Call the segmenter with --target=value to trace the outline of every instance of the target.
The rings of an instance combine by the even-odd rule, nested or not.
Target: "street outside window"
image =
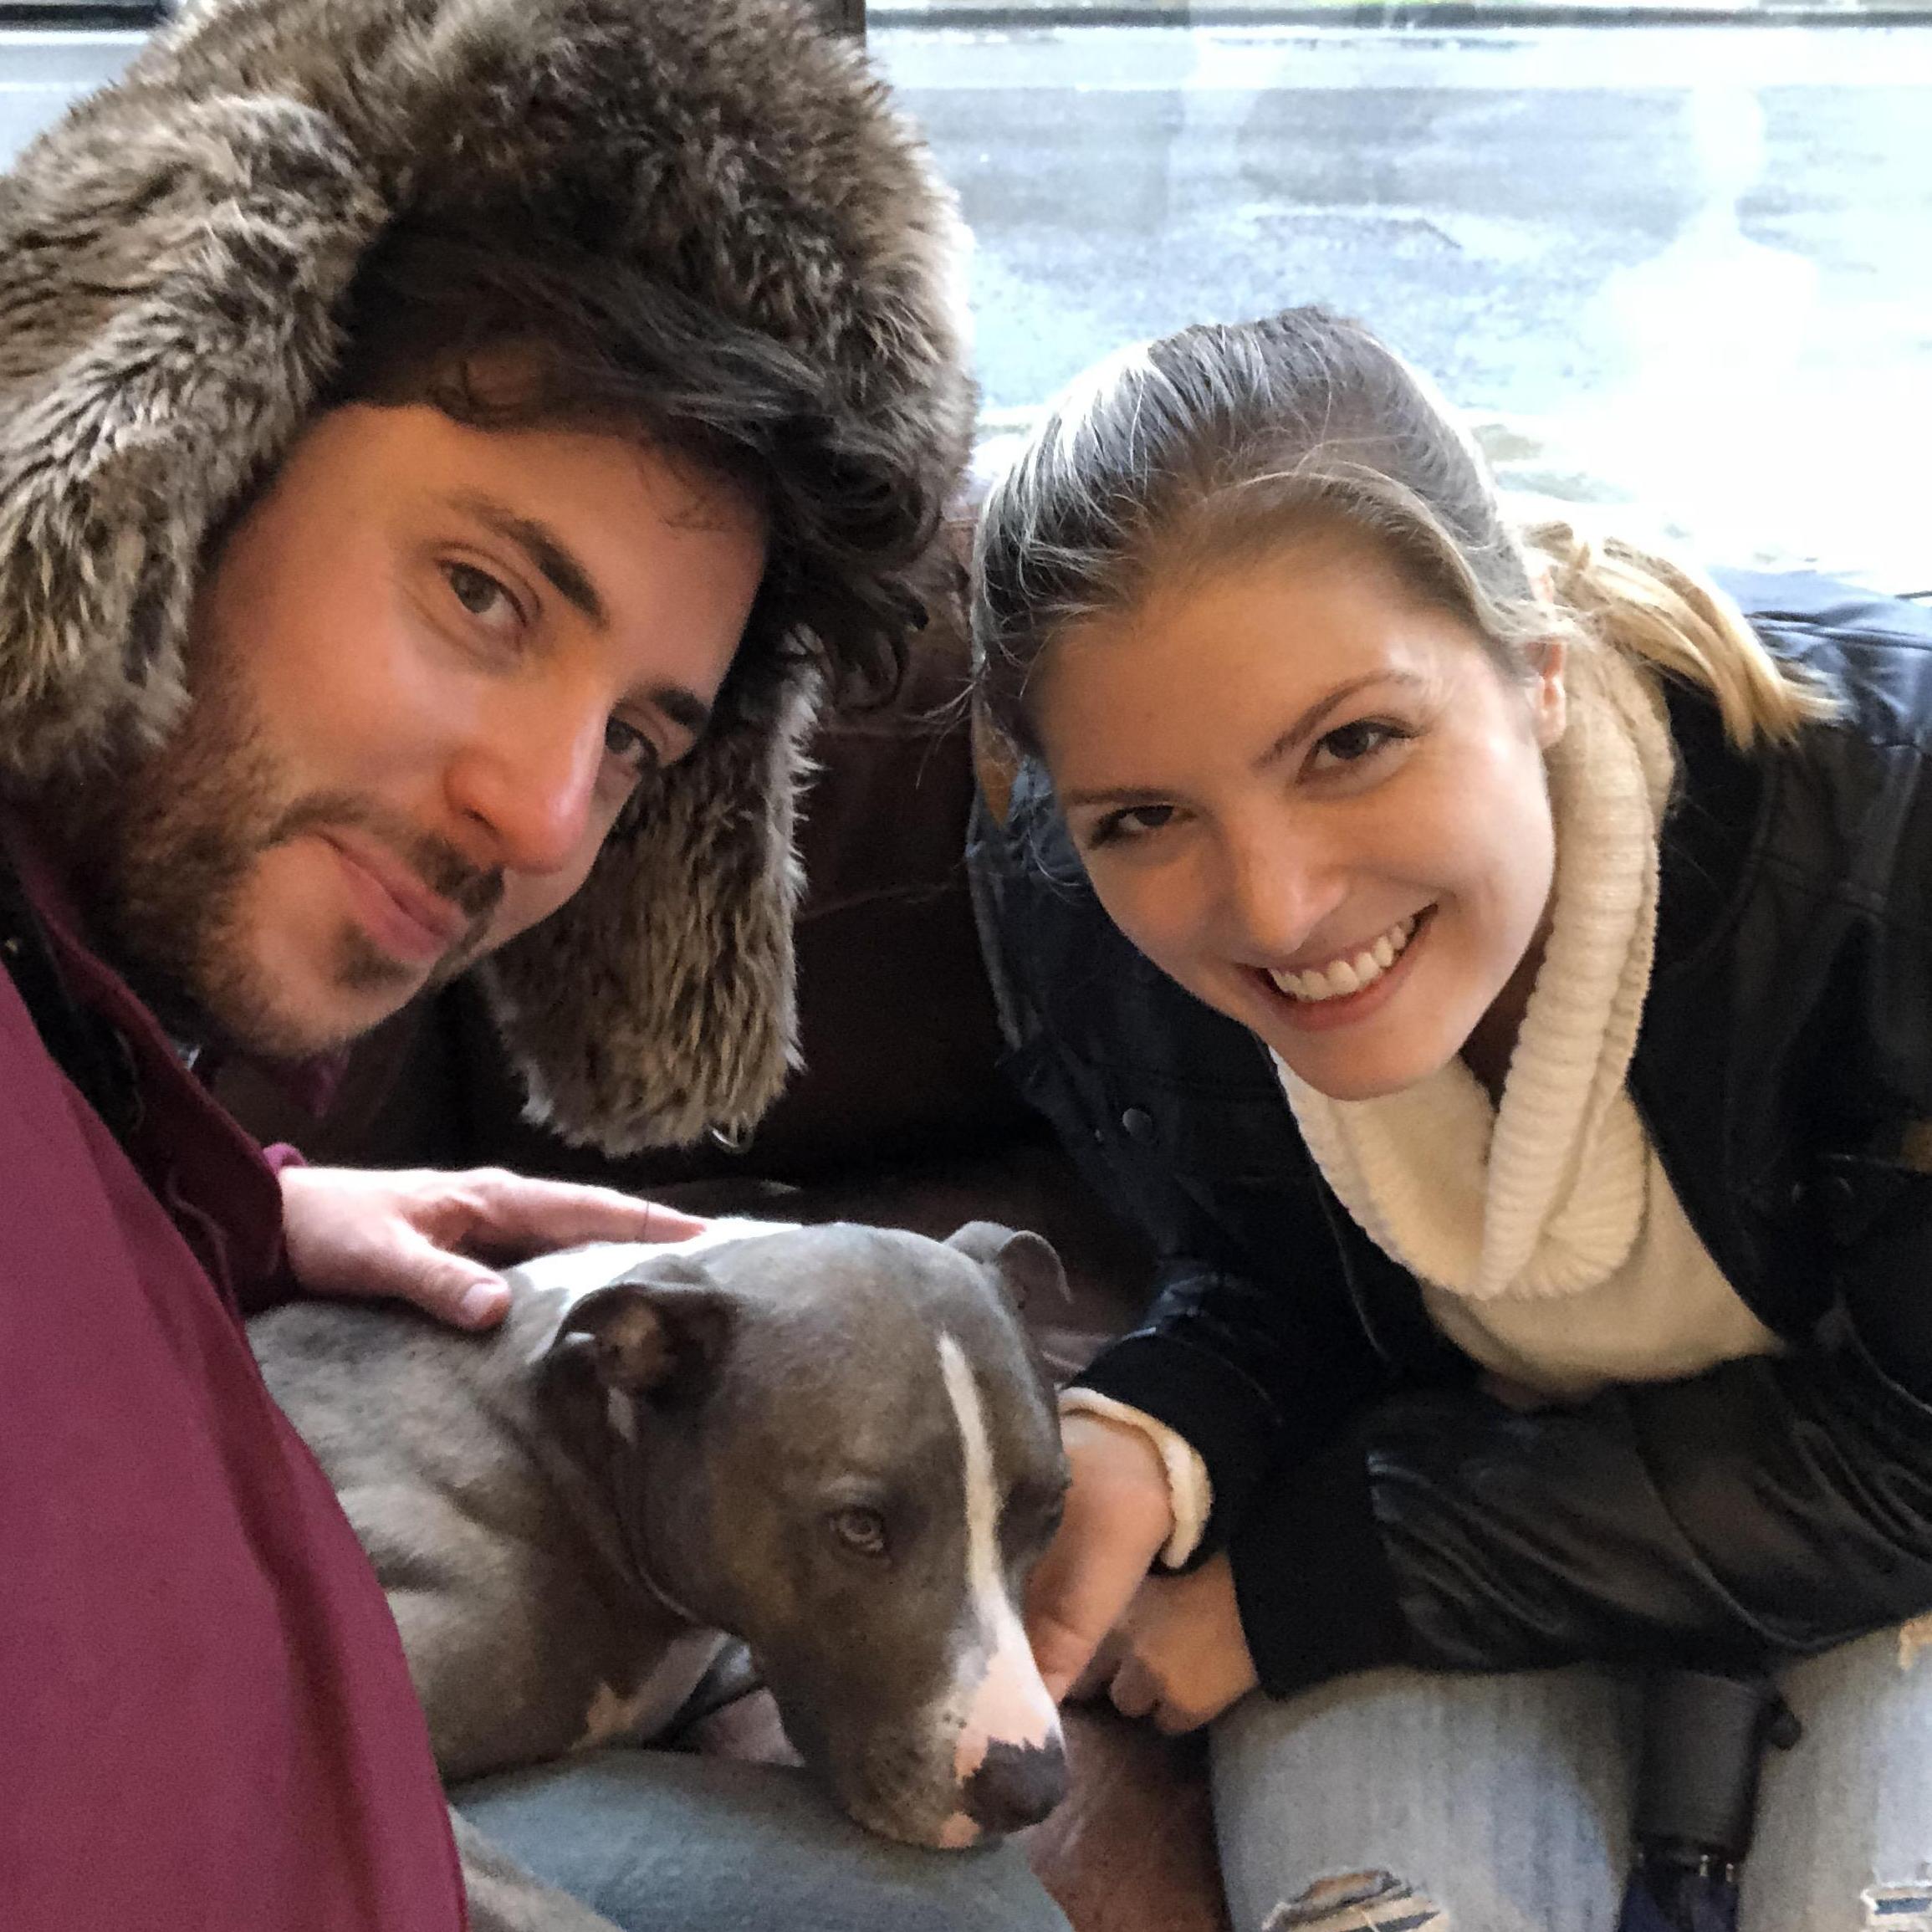
[[[1932,7],[1403,6],[1387,27],[1352,23],[1379,10],[1245,3],[1182,8],[874,0],[870,49],[933,141],[976,235],[973,299],[989,430],[1015,429],[1065,380],[1107,349],[1185,324],[1318,300],[1362,318],[1441,381],[1525,505],[1669,543],[1710,562],[1823,566],[1905,591],[1932,587],[1925,478],[1932,414]]]
[[[870,54],[930,138],[976,238],[971,288],[990,456],[1071,376],[1109,349],[1185,324],[1317,300],[1363,319],[1438,380],[1467,417],[1521,505],[1673,544],[1710,562],[1821,566],[1899,591],[1932,590],[1925,476],[1932,420],[1932,1],[1397,0],[1382,8],[1229,0],[874,0],[866,10]],[[0,0],[0,166],[74,96],[119,69],[162,8],[128,0]]]

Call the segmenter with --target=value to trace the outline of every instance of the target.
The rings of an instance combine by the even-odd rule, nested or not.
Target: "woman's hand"
[[[592,1240],[670,1241],[700,1233],[706,1222],[611,1189],[528,1178],[498,1169],[391,1172],[291,1166],[280,1171],[286,1250],[291,1270],[304,1290],[320,1296],[400,1298],[462,1328],[484,1328],[499,1321],[508,1308],[510,1291],[489,1262],[509,1265],[548,1250]]]
[[[1129,1718],[1151,1715],[1158,1729],[1170,1735],[1191,1730],[1210,1721],[1259,1684],[1242,1627],[1229,1561],[1219,1553],[1192,1573],[1147,1577],[1092,1667],[1084,1689],[1107,1689],[1114,1705]]]
[[[1048,1692],[1058,1701],[1071,1691],[1139,1587],[1173,1527],[1167,1478],[1159,1454],[1145,1433],[1130,1425],[1085,1413],[1065,1417],[1061,1434],[1071,1471],[1062,1526],[1033,1573],[1027,1591],[1025,1625]]]

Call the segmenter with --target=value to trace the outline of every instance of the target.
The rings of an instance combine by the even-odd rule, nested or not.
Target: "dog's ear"
[[[707,1385],[729,1342],[736,1314],[732,1299],[693,1260],[668,1257],[642,1262],[618,1280],[584,1296],[565,1317],[550,1348],[553,1359],[567,1355],[586,1357],[596,1378],[606,1388],[667,1403],[692,1398]]]
[[[1062,1301],[1071,1300],[1071,1292],[1060,1258],[1049,1243],[1039,1234],[1027,1230],[1015,1230],[989,1221],[974,1221],[958,1229],[945,1244],[994,1269],[1015,1306],[1024,1311],[1031,1297],[1050,1296]]]

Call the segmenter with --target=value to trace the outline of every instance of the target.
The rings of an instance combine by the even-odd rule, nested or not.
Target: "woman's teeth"
[[[1412,914],[1357,953],[1332,962],[1326,967],[1299,973],[1269,971],[1268,976],[1280,992],[1296,1000],[1315,1003],[1360,992],[1383,975],[1405,948],[1416,928],[1418,918]]]

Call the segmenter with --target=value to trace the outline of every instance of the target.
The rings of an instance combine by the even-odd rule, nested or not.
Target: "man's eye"
[[[621,718],[613,717],[606,722],[604,736],[606,752],[640,774],[655,767],[660,761],[656,746],[646,734]]]
[[[1360,763],[1397,741],[1407,739],[1412,734],[1386,721],[1366,719],[1341,726],[1324,735],[1316,744],[1313,762],[1319,767],[1345,766]]]
[[[497,579],[477,567],[459,562],[444,565],[445,575],[457,601],[473,616],[499,621],[514,621],[521,616],[509,591]]]

